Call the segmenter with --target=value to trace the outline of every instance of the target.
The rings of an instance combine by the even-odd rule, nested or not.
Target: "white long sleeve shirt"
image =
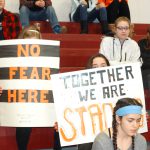
[[[119,39],[114,37],[104,37],[100,45],[100,49],[99,52],[106,56],[106,57],[109,61],[111,65],[114,65],[122,63],[141,62],[140,61],[140,49],[137,43],[135,43],[137,42],[131,39],[132,38],[127,38],[121,45],[121,43]]]

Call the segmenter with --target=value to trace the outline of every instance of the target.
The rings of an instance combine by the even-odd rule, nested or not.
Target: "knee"
[[[78,6],[81,11],[87,11],[87,6],[85,5],[80,5]]]
[[[19,9],[20,13],[27,13],[29,10],[29,8],[23,5],[20,9],[20,11]]]
[[[55,11],[53,6],[48,6],[46,9],[47,14],[48,12],[53,13]]]

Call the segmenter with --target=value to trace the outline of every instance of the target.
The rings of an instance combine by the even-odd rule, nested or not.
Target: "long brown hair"
[[[123,98],[119,100],[118,100],[115,107],[114,106],[113,117],[112,125],[113,133],[113,144],[114,150],[117,150],[117,132],[118,134],[117,126],[116,115],[116,111],[120,108],[131,105],[141,106],[142,108],[142,104],[137,101],[136,99],[132,98]],[[132,138],[132,150],[134,150],[134,135]],[[121,116],[120,119],[122,118]]]
[[[108,60],[103,54],[99,53],[97,54],[96,54],[90,57],[87,64],[86,69],[88,69],[92,68],[93,60],[98,57],[103,58],[105,61],[108,67],[109,65],[110,67],[110,64]]]

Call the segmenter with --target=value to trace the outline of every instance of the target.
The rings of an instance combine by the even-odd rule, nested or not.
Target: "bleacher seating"
[[[42,34],[42,38],[44,39],[55,40],[60,40],[61,44],[60,49],[60,72],[65,72],[79,70],[84,69],[87,61],[90,56],[98,52],[102,35],[100,34],[101,28],[98,24],[89,24],[89,34],[79,34],[80,32],[80,27],[79,23],[74,23],[62,22],[61,25],[66,25],[68,29],[68,33],[66,34],[53,34],[49,25],[49,23],[45,22],[40,22],[40,26]],[[53,146],[53,129],[51,128],[33,128],[32,134],[31,134],[29,146],[29,150],[38,149],[47,149]],[[17,150],[15,136],[15,128],[0,127],[0,149],[3,150]],[[135,35],[132,37],[137,41],[145,36],[148,24],[136,24],[134,25],[134,29]],[[146,133],[144,135],[150,142],[150,135]],[[150,102],[150,97],[148,94],[147,100],[149,100]],[[147,105],[150,110],[150,104],[148,103]],[[150,128],[150,123],[149,125],[149,130]]]

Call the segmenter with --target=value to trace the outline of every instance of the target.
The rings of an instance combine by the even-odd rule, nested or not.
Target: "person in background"
[[[16,127],[16,139],[18,150],[27,150],[27,147],[29,142],[30,136],[32,129],[31,127]],[[41,39],[41,34],[38,27],[35,25],[30,25],[32,26],[28,26],[23,29],[19,36],[19,39]]]
[[[123,98],[119,100],[118,100],[115,107],[114,108],[113,112],[112,131],[112,137],[109,137],[106,133],[102,132],[97,135],[94,141],[92,148],[92,150],[147,150],[147,144],[145,139],[142,135],[137,133],[138,129],[139,129],[142,118],[142,104],[137,101],[136,99],[132,98]]]
[[[86,69],[97,68],[105,67],[110,66],[110,64],[107,58],[102,54],[98,54],[100,53],[96,54],[90,57],[87,63]],[[54,134],[54,150],[63,150],[65,149],[61,147],[60,143],[58,130],[58,126],[57,121],[54,126],[55,131]],[[92,143],[79,144],[79,145],[75,147],[76,146],[72,147],[68,147],[68,150],[74,150],[72,149],[83,150],[91,150],[92,146],[93,143],[91,142]]]
[[[129,19],[125,17],[119,17],[115,22],[115,30],[114,28],[115,33],[114,37],[104,37],[102,40],[101,45],[100,43],[100,48],[99,52],[106,56],[106,57],[109,61],[111,65],[114,65],[123,63],[136,62],[140,62],[140,49],[136,41],[132,40],[129,36],[131,24]]]
[[[21,24],[17,16],[14,14],[4,9],[5,5],[5,0],[0,0],[0,40],[4,40],[13,39],[17,38],[21,30]]]
[[[102,5],[104,6],[102,7],[106,7],[107,13],[108,23],[112,23],[111,24],[115,22],[115,20],[119,17],[123,17],[121,16],[127,17],[130,21],[130,12],[128,4],[128,0],[106,0],[108,1],[104,0],[98,0],[98,3]]]
[[[138,42],[139,47],[140,47],[141,55],[142,61],[143,59],[142,70],[143,81],[144,87],[145,89],[149,89],[150,91],[150,25],[147,30],[146,38],[142,39]]]
[[[93,22],[96,18],[99,21],[102,29],[102,34],[106,34],[107,35],[111,34],[109,29],[108,28],[107,15],[106,8],[102,6],[104,5],[99,4],[94,0],[72,0],[71,15],[71,20],[72,20],[76,22],[80,22],[81,34],[86,33],[88,33],[88,24],[89,22]]]
[[[57,34],[59,33],[63,33],[67,30],[65,26],[60,26],[58,21],[57,16],[53,7],[52,4],[51,0],[20,0],[20,8],[19,6],[20,14],[20,20],[23,28],[27,26],[29,26],[29,21],[44,21],[48,20],[52,28],[53,32]]]

